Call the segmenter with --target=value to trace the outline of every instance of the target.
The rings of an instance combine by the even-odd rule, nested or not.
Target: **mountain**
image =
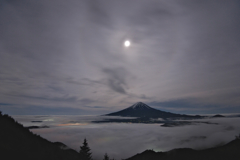
[[[39,136],[34,134],[22,125],[17,122],[11,117],[7,115],[2,115],[0,111],[0,151],[1,159],[14,160],[18,159],[29,160],[56,160],[54,159],[61,160],[79,160],[79,155],[76,151],[69,148],[65,145],[61,143],[53,143]]]
[[[220,118],[225,117],[225,116],[218,114],[211,117],[216,118]]]
[[[141,153],[127,159],[125,160],[194,160],[239,160],[240,158],[240,154],[239,150],[240,146],[240,139],[236,138],[236,139],[232,141],[225,145],[218,147],[202,150],[195,150],[188,148],[186,148],[174,149],[167,152],[155,152],[152,150],[147,150]]]
[[[106,116],[116,116],[129,117],[133,117],[150,118],[164,118],[162,119],[171,118],[201,118],[201,116],[194,116],[178,114],[167,112],[159,110],[152,108],[145,104],[141,102],[138,102],[129,107],[120,111],[112,113],[105,115]]]

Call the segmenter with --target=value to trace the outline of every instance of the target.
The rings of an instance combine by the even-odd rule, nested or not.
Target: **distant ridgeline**
[[[23,127],[23,125],[18,123],[14,119],[7,115],[2,115],[0,111],[0,159],[3,160],[79,160],[79,154],[75,150],[69,149],[62,149],[60,148],[65,145],[61,143],[61,146],[57,143],[53,143],[39,136],[34,134],[28,129]]]

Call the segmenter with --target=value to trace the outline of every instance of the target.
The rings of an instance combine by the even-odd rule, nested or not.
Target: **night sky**
[[[141,101],[155,108],[176,113],[197,114],[230,113],[240,113],[240,0],[113,0],[0,0],[0,110],[8,114],[18,115],[31,114],[63,114],[96,115],[108,113],[126,108],[136,102]],[[127,39],[132,44],[128,47],[123,46]]]

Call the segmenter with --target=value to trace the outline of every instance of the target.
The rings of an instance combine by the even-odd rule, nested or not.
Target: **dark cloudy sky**
[[[240,4],[240,0],[125,0],[41,0],[0,0],[0,110],[10,114],[101,114],[119,110],[129,106],[137,101],[141,101],[153,107],[171,112],[200,114],[205,113],[223,113],[240,112]],[[133,44],[128,48],[124,47],[123,43],[127,38]]]

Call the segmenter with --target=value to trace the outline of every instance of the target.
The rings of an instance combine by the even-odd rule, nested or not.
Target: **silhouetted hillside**
[[[202,150],[195,150],[187,148],[175,149],[172,150],[167,152],[155,152],[151,150],[147,150],[130,158],[126,159],[127,160],[239,160],[240,158],[240,140],[236,139],[227,144],[220,147],[218,147]]]
[[[0,156],[2,160],[18,160],[16,159],[23,160],[79,160],[78,154],[79,153],[71,149],[62,149],[59,146],[60,143],[55,144],[39,136],[34,134],[17,122],[14,119],[7,115],[2,115],[0,111]]]

